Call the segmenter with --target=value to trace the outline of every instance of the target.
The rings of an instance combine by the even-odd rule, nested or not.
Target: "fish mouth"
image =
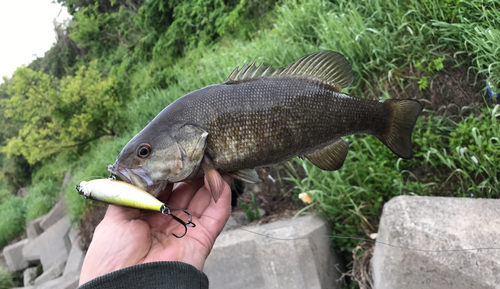
[[[112,174],[119,176],[122,180],[135,186],[143,190],[156,197],[163,191],[168,183],[167,181],[154,182],[147,172],[141,168],[134,169],[126,168],[116,163],[112,165],[108,165],[108,171]]]

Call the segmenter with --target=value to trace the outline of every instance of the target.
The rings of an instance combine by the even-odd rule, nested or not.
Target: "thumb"
[[[141,211],[138,209],[123,207],[113,205],[109,205],[107,211],[105,215],[104,220],[108,219],[116,221],[128,221],[132,220],[139,219],[141,215]]]

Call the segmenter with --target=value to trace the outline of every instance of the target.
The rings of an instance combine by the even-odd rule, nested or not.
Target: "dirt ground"
[[[407,76],[398,85],[395,81],[389,90],[389,94],[391,98],[414,98],[424,103],[425,109],[444,113],[448,116],[467,116],[472,112],[477,112],[477,107],[482,104],[483,98],[487,93],[480,93],[484,88],[484,81],[474,79],[475,72],[463,66],[458,67],[454,67],[445,64],[445,68],[437,73],[434,77],[429,80],[428,87],[424,90],[419,90],[419,86],[418,81],[414,77],[426,76],[428,74],[417,75],[411,68],[404,71],[403,74]]]

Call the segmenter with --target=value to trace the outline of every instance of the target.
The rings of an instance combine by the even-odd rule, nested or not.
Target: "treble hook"
[[[185,236],[187,232],[187,227],[193,227],[197,226],[192,222],[192,215],[185,210],[181,210],[189,216],[189,220],[187,223],[182,220],[176,216],[171,213],[170,208],[164,205],[161,210],[161,212],[163,215],[167,215],[171,217],[176,221],[185,227],[185,232],[180,236],[177,235],[173,233],[171,234],[177,238],[181,238]]]
[[[189,216],[189,221],[186,223],[185,224],[190,227],[196,227],[196,226],[192,221],[192,215],[188,212],[186,210],[182,210],[183,212]]]

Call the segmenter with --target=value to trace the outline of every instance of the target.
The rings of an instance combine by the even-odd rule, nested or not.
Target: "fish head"
[[[177,125],[172,125],[165,129],[163,126],[153,126],[149,125],[133,138],[123,149],[117,158],[116,162],[108,167],[109,172],[120,177],[125,181],[146,191],[156,197],[161,193],[168,183],[174,183],[186,180],[197,173],[199,167],[205,151],[207,132],[199,127],[189,124],[181,124]]]

